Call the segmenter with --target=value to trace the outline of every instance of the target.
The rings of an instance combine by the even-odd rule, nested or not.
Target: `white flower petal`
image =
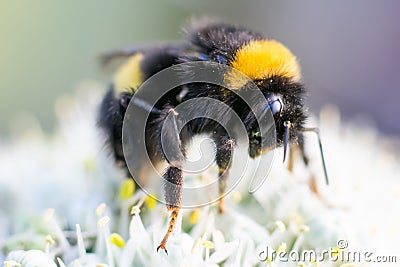
[[[217,264],[222,262],[228,258],[233,255],[236,255],[239,245],[239,242],[237,241],[232,241],[234,242],[229,242],[225,243],[221,246],[213,253],[211,255],[209,259],[209,262]]]

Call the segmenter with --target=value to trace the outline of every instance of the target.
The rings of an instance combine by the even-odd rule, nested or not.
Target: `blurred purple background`
[[[245,14],[237,14],[239,21],[285,43],[298,57],[301,63],[305,82],[310,90],[308,99],[311,107],[311,111],[316,111],[328,102],[339,106],[344,118],[358,119],[362,117],[364,121],[370,119],[370,123],[374,124],[387,134],[400,135],[400,124],[397,118],[400,113],[400,91],[398,80],[400,73],[400,21],[399,16],[400,2],[392,0],[386,1],[365,1],[361,0],[345,1],[260,1],[259,5],[244,7]]]

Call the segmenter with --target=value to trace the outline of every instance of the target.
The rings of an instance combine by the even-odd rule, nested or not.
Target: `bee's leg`
[[[126,162],[123,154],[122,143],[122,128],[124,116],[128,105],[132,96],[128,94],[123,94],[117,97],[114,92],[112,86],[104,97],[101,104],[99,117],[98,124],[103,130],[106,136],[106,141],[113,153],[115,159],[118,166],[122,167],[126,167]]]
[[[298,141],[297,144],[291,144],[290,146],[290,150],[288,164],[288,169],[291,173],[293,170],[295,157],[298,156],[299,151],[300,153],[300,155],[305,165],[307,166],[309,161],[307,156],[305,152],[304,145],[304,138],[303,133],[299,133],[298,137]]]
[[[295,155],[297,149],[297,145],[293,144],[290,147],[289,157],[288,162],[287,169],[291,172],[293,172],[294,161]]]
[[[169,224],[167,231],[162,240],[157,248],[157,252],[161,248],[167,253],[166,245],[170,234],[174,231],[174,229],[178,216],[181,207],[182,193],[183,179],[182,170],[179,168],[170,166],[164,175],[165,182],[164,187],[165,193],[165,197],[167,204],[167,209],[171,212]]]
[[[219,178],[218,183],[219,187],[219,191],[218,208],[220,213],[224,212],[224,208],[223,199],[226,189],[228,176],[229,176],[229,169],[231,165],[231,161],[234,143],[234,140],[226,134],[222,134],[224,135],[215,136],[214,139],[216,143],[216,162],[219,169]]]
[[[169,224],[167,231],[164,237],[157,248],[157,252],[161,247],[167,254],[166,245],[169,235],[173,232],[181,206],[182,200],[182,193],[183,179],[182,164],[185,158],[185,155],[178,126],[179,121],[177,117],[178,115],[173,109],[169,109],[166,114],[172,116],[164,122],[161,141],[162,139],[167,141],[164,147],[160,147],[169,165],[163,177],[164,179],[164,185],[165,197],[167,208],[171,212]]]
[[[302,133],[300,133],[298,139],[298,146],[297,144],[298,150],[299,150],[303,161],[306,166],[308,166],[309,162],[308,156],[306,154],[304,144],[305,146],[304,137]],[[319,191],[316,183],[315,176],[312,174],[308,183],[309,187],[311,191],[312,192],[318,196],[319,196]]]
[[[116,96],[113,87],[111,87],[104,97],[100,106],[98,124],[103,130],[106,136],[106,141],[113,153],[118,166],[126,168],[129,176],[127,168],[122,146],[122,132],[124,117],[129,105],[131,102],[140,109],[150,113],[160,113],[160,111],[144,101],[135,97],[131,94],[127,93],[122,93]]]
[[[297,146],[300,151],[302,159],[305,165],[308,166],[309,160],[305,152],[304,142],[304,138],[303,134],[299,134],[298,140],[298,144]]]

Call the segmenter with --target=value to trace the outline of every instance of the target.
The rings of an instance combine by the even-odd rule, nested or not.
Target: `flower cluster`
[[[310,260],[298,258],[286,263],[271,253],[312,250],[318,253],[330,249],[339,254],[338,240],[348,240],[348,251],[370,251],[376,254],[395,255],[399,236],[400,208],[397,204],[400,194],[400,171],[399,156],[390,147],[391,142],[368,126],[341,123],[338,112],[329,106],[321,114],[321,129],[331,185],[325,186],[316,139],[312,136],[308,137],[306,151],[310,157],[309,167],[297,160],[291,172],[277,159],[272,166],[267,181],[253,194],[248,193],[248,183],[242,181],[226,198],[226,212],[219,215],[216,205],[182,210],[175,230],[168,243],[168,255],[156,248],[167,228],[168,214],[164,205],[142,191],[115,166],[103,143],[96,125],[96,109],[102,93],[95,85],[85,84],[74,97],[63,98],[56,105],[59,124],[55,133],[49,136],[32,126],[27,130],[15,126],[14,139],[0,145],[0,248],[0,261],[6,266],[70,266],[102,266],[117,267],[142,266],[353,266],[345,260]],[[201,178],[215,176],[217,171],[211,167]],[[234,157],[232,173],[235,171],[235,161],[242,159]]]

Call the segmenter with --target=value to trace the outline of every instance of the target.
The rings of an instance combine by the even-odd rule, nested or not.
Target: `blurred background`
[[[242,25],[276,39],[287,45],[299,59],[303,70],[304,81],[310,90],[308,100],[311,113],[317,113],[322,106],[328,103],[338,105],[345,119],[357,119],[371,123],[387,135],[394,136],[400,134],[400,125],[395,118],[400,112],[398,101],[400,94],[397,80],[400,73],[399,49],[400,45],[400,31],[398,16],[400,2],[395,0],[378,1],[356,0],[323,1],[311,0],[296,1],[284,0],[277,1],[205,0],[174,0],[122,1],[88,0],[79,2],[43,0],[39,1],[22,0],[18,1],[1,1],[0,13],[0,136],[7,136],[12,120],[22,114],[29,114],[37,117],[44,131],[51,131],[55,125],[54,102],[60,96],[73,91],[80,82],[90,79],[99,82],[107,88],[111,75],[99,67],[98,56],[106,51],[140,43],[159,41],[174,41],[182,38],[181,28],[190,17],[206,15]]]

